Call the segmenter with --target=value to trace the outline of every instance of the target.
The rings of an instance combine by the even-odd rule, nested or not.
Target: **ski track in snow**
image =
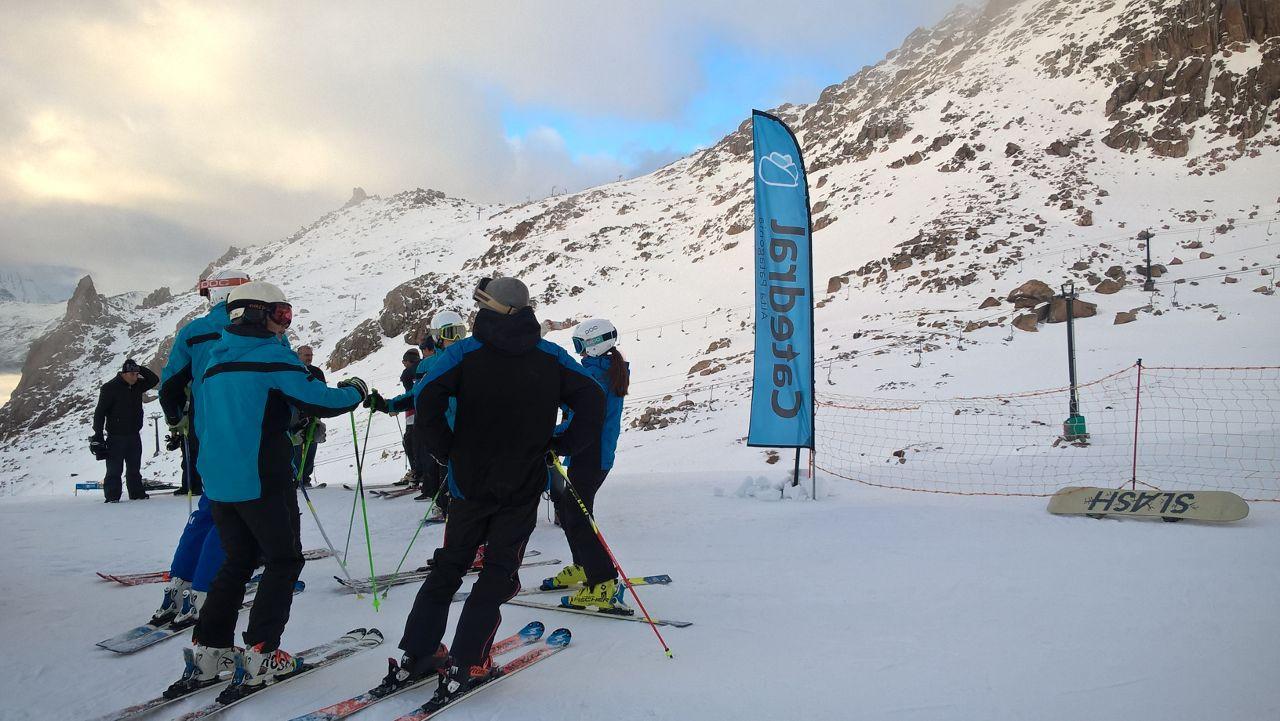
[[[630,473],[625,458],[600,495],[599,522],[629,574],[671,573],[673,585],[640,589],[652,614],[695,621],[691,628],[663,630],[677,658],[668,661],[647,627],[508,606],[500,633],[510,633],[534,618],[575,631],[569,652],[450,712],[453,719],[566,719],[606,713],[612,718],[1005,719],[1273,719],[1280,703],[1272,672],[1280,665],[1280,623],[1272,603],[1280,593],[1279,506],[1256,503],[1246,521],[1224,526],[1050,516],[1039,498],[946,498],[836,484],[822,501],[763,501],[713,493],[714,486],[738,486],[741,473]],[[160,597],[160,585],[124,588],[97,580],[93,571],[164,568],[187,514],[183,499],[167,497],[104,508],[95,493],[76,499],[25,497],[0,500],[5,548],[0,574],[13,581],[0,587],[0,630],[12,650],[0,660],[0,693],[6,700],[6,719],[86,718],[151,696],[178,675],[182,640],[171,640],[131,656],[115,657],[92,643],[147,618]],[[338,566],[328,559],[308,563],[285,637],[286,648],[301,649],[356,626],[378,626],[388,644],[233,709],[225,719],[290,718],[374,686],[392,655],[417,588],[394,587],[378,613],[330,580]],[[422,503],[368,499],[377,571],[393,569],[425,507]],[[342,544],[354,494],[332,487],[312,492],[332,539]],[[567,559],[561,532],[542,517],[529,547]],[[391,719],[426,699],[422,693],[395,698],[359,716],[370,721]],[[406,565],[422,562],[441,536],[439,528],[426,528]],[[368,572],[359,517],[351,549],[352,573]],[[171,719],[206,700],[198,696],[152,716]],[[304,510],[304,546],[322,544],[314,522]],[[531,569],[520,574],[528,586],[555,569]],[[368,482],[388,482],[393,475],[378,470]],[[54,679],[75,672],[73,685]]]

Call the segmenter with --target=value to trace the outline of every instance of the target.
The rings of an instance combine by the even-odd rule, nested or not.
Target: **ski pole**
[[[370,569],[370,579],[373,597],[373,607],[377,613],[380,609],[380,604],[378,594],[377,584],[372,553],[371,540],[368,524],[367,513],[362,476],[362,462],[357,461],[357,492],[359,497],[366,540],[366,544]],[[349,413],[351,427],[353,435],[353,443],[355,443],[357,435],[354,411]],[[371,422],[373,412],[371,408],[369,417]],[[367,449],[367,426],[366,428],[366,451]]]
[[[339,555],[330,540],[320,520],[317,512],[310,498],[305,485],[301,483],[305,466],[306,459],[313,441],[313,437],[316,420],[313,419],[308,427],[302,455],[303,461],[297,472],[296,481],[297,487],[301,489],[307,506],[313,517],[327,546],[334,556],[348,581],[353,580],[345,564],[343,556]]]
[[[353,502],[349,522],[348,533],[344,550],[344,558],[349,552],[349,547],[354,525],[354,518],[357,502],[357,498],[353,494]],[[364,458],[360,451],[360,447],[356,442],[356,436],[354,432],[354,416],[353,419],[353,456],[355,457],[358,476],[361,472]],[[366,422],[365,439],[364,449],[367,454],[369,429],[370,428],[373,412],[372,409]]]
[[[649,624],[657,637],[667,657],[673,659],[673,654],[631,583],[626,573],[622,568],[604,537],[593,516],[586,506],[568,477],[567,473],[559,458],[553,452],[548,454],[556,470],[565,482],[565,486],[570,492],[578,506],[588,521],[593,532],[621,577],[624,583],[640,607],[645,619]]]
[[[395,419],[400,437],[402,440],[404,437],[404,432],[399,419],[399,413],[394,413],[393,418]],[[405,469],[411,471],[407,452],[404,457]]]
[[[190,448],[188,435],[183,432],[183,459],[186,470],[186,478],[188,509],[189,516],[193,511],[193,507],[191,485],[194,479],[190,457]]]
[[[394,577],[398,576],[405,561],[421,530],[430,516],[432,512],[436,507],[436,503],[440,493],[444,488],[443,483],[433,497],[426,512],[417,527],[414,534],[396,568],[392,575]],[[386,598],[389,592],[389,587],[383,591],[383,597]]]

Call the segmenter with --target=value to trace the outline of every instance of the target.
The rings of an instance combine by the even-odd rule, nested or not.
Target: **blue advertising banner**
[[[808,189],[801,151],[793,133],[779,118],[757,110],[753,112],[755,219],[755,340],[754,377],[748,446],[814,448],[814,355],[811,225]]]

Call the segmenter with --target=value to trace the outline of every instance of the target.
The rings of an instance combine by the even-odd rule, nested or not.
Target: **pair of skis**
[[[148,623],[135,627],[110,638],[97,642],[97,646],[119,654],[128,654],[133,653],[180,634],[195,625],[193,621],[180,624],[171,621],[160,625]],[[305,582],[296,581],[294,591],[295,595],[305,591]],[[250,608],[254,601],[254,597],[246,599],[241,605],[242,609]]]
[[[377,585],[380,589],[422,581],[430,574],[430,566],[426,566],[413,570],[379,575],[374,577]],[[370,593],[373,588],[373,583],[367,578],[345,579],[334,575],[335,580],[347,590],[356,593]],[[551,565],[562,563],[558,558],[521,564],[521,568]],[[537,556],[542,552],[535,550],[531,550],[525,553],[526,558]],[[479,572],[480,568],[472,568],[467,574],[474,574]]]
[[[498,682],[562,650],[569,645],[572,637],[568,629],[556,629],[541,645],[524,652],[510,660],[495,666],[493,677],[483,683],[460,693],[438,699],[434,698],[416,709],[400,717],[395,721],[423,721],[471,696],[490,688]],[[429,686],[434,689],[438,684],[438,675],[432,675],[415,681],[399,684],[386,682],[366,692],[296,718],[291,721],[339,721],[392,697],[417,689]],[[491,654],[494,659],[525,647],[536,645],[542,638],[546,627],[539,621],[533,621],[518,632],[493,644]],[[393,678],[399,667],[393,658],[389,663],[388,678]]]
[[[171,578],[168,570],[128,574],[111,574],[100,572],[95,573],[103,580],[112,581],[126,586],[130,586],[164,582],[168,582]],[[304,551],[303,556],[305,560],[310,561],[325,558],[333,555],[332,551],[325,549],[312,549]]]
[[[383,636],[378,629],[357,628],[327,643],[295,654],[301,665],[293,674],[276,679],[273,683],[254,687],[245,686],[242,682],[244,677],[242,658],[238,652],[236,657],[237,671],[233,674],[224,674],[216,681],[208,685],[192,688],[188,691],[164,694],[140,703],[98,717],[92,721],[122,721],[145,714],[211,688],[227,686],[223,693],[230,697],[225,701],[220,693],[219,699],[180,717],[179,721],[192,721],[213,716],[263,691],[277,687],[311,672],[338,662],[361,651],[379,646],[383,641]],[[225,693],[234,688],[238,689],[236,693]],[[188,649],[188,667],[192,665]]]

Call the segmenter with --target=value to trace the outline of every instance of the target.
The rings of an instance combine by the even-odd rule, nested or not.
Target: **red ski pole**
[[[642,601],[636,592],[627,575],[618,562],[591,513],[587,508],[570,481],[566,471],[559,458],[553,453],[548,453],[551,461],[556,470],[565,481],[565,486],[570,492],[578,506],[588,521],[596,537],[608,555],[614,567],[620,575],[625,585],[635,599],[650,626],[657,637],[667,657],[674,659],[673,653],[647,611]]]

